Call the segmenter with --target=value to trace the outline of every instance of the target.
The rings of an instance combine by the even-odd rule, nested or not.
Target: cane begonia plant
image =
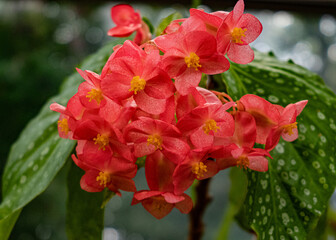
[[[326,200],[331,195],[336,184],[335,157],[326,153],[335,150],[335,118],[326,106],[336,106],[336,99],[321,82],[313,81],[310,73],[303,76],[302,69],[291,63],[279,63],[265,54],[255,53],[250,45],[261,33],[262,25],[256,17],[244,11],[244,0],[239,0],[231,12],[219,11],[208,13],[201,9],[190,9],[190,17],[176,16],[157,28],[158,36],[151,36],[147,19],[141,19],[140,12],[127,4],[120,4],[111,8],[111,16],[115,26],[108,31],[108,35],[114,37],[127,37],[135,32],[135,38],[114,46],[107,45],[103,55],[76,69],[77,84],[71,77],[64,88],[63,97],[48,105],[50,109],[40,112],[47,120],[29,125],[29,132],[35,137],[31,143],[14,145],[13,156],[20,160],[35,157],[36,161],[28,160],[20,165],[10,164],[8,168],[18,170],[19,176],[7,169],[4,179],[4,200],[0,207],[0,234],[19,213],[23,205],[45,189],[43,179],[51,180],[62,165],[59,159],[69,159],[72,163],[68,185],[78,187],[76,194],[69,190],[69,202],[73,203],[69,209],[85,205],[85,209],[78,211],[82,216],[90,206],[96,214],[113,195],[125,197],[123,191],[130,192],[132,199],[131,205],[142,205],[155,219],[162,219],[175,209],[190,216],[190,239],[199,240],[203,233],[202,216],[211,199],[208,194],[209,181],[230,169],[230,173],[239,175],[232,183],[231,197],[239,221],[260,239],[292,239],[305,240],[326,210]],[[84,226],[75,237],[71,235],[74,230],[71,225],[68,229],[69,239],[81,239]],[[144,168],[147,187],[143,187],[137,182],[142,173]],[[77,219],[81,225],[93,222],[85,216]],[[304,100],[314,91],[319,101]],[[40,166],[40,159],[48,159],[48,164]],[[78,91],[65,91],[70,86],[74,86]],[[27,182],[30,192],[21,188]],[[100,206],[86,202],[89,198]],[[102,239],[100,234],[89,239]],[[44,127],[43,133],[34,126]],[[308,88],[301,93],[299,86]],[[25,167],[32,170],[23,174]],[[38,154],[33,152],[34,147],[39,149]],[[70,178],[77,169],[76,178]],[[314,86],[321,86],[316,92]],[[280,64],[287,64],[285,69]]]

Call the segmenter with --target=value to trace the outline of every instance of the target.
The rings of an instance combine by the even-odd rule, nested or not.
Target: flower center
[[[156,197],[152,197],[152,209],[155,210],[159,210],[164,209],[165,205],[166,207],[166,202],[162,196],[154,196]]]
[[[243,37],[246,37],[245,32],[248,30],[246,29],[238,28],[234,28],[231,33],[231,36],[232,42],[237,43],[243,44],[242,43],[244,42],[240,39]]]
[[[100,185],[106,187],[107,185],[111,180],[110,174],[108,173],[103,172],[99,172],[99,176],[96,177],[96,181],[99,182]]]
[[[61,119],[63,120],[58,120],[58,127],[60,128],[61,132],[62,132],[66,135],[68,134],[69,130],[68,122],[66,118]]]
[[[210,119],[206,121],[202,129],[203,129],[203,131],[207,134],[209,134],[210,131],[217,132],[218,129],[220,129],[219,125],[218,127],[216,121],[212,119]]]
[[[194,173],[195,174],[197,179],[199,179],[205,175],[203,174],[207,172],[207,166],[202,162],[198,162],[200,163],[195,163],[192,167],[192,173]]]
[[[247,169],[247,168],[249,165],[249,160],[247,156],[240,156],[237,160],[237,167],[241,168],[239,169],[245,168],[243,169]]]
[[[297,128],[297,122],[293,122],[295,123],[288,124],[281,127],[284,129],[284,133],[291,135],[294,134],[293,129],[296,128]]]
[[[146,82],[145,80],[140,78],[139,76],[135,76],[131,81],[131,89],[130,87],[129,91],[134,91],[134,94],[137,94],[137,92],[143,90],[145,88]]]
[[[162,139],[159,135],[155,134],[151,135],[149,135],[147,139],[147,145],[151,144],[155,146],[157,150],[158,149],[162,150]]]
[[[94,143],[99,145],[99,149],[105,150],[107,148],[105,148],[109,143],[109,138],[108,136],[103,134],[101,135],[102,134],[97,134],[97,137],[92,140],[96,142]]]
[[[202,67],[199,63],[200,58],[193,52],[191,52],[188,56],[184,58],[188,68],[192,67],[193,68],[197,71],[198,71],[198,68]]]
[[[99,106],[100,103],[104,98],[102,94],[101,90],[97,89],[90,89],[92,90],[88,92],[86,96],[88,99],[89,97],[89,102],[92,102],[90,101],[95,100]]]

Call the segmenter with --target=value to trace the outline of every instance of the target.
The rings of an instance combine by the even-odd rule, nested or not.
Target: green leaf
[[[152,33],[153,35],[154,31],[154,27],[148,18],[144,17],[142,19],[147,25],[149,29],[150,33]]]
[[[242,95],[249,93],[258,95],[273,103],[284,106],[305,99],[309,100],[306,107],[297,119],[299,134],[299,139],[291,143],[282,140],[271,153],[273,159],[269,160],[269,170],[265,173],[247,171],[248,181],[248,190],[243,209],[247,221],[251,229],[258,235],[258,239],[281,239],[306,239],[315,227],[320,217],[325,211],[336,184],[335,158],[336,134],[336,96],[323,82],[319,76],[291,62],[282,62],[269,54],[256,53],[255,59],[252,63],[245,65],[231,64],[230,70],[222,74],[228,92],[234,100],[238,100]]]
[[[182,15],[178,12],[174,12],[176,13],[171,14],[165,18],[161,20],[161,21],[156,30],[156,36],[158,36],[162,34],[165,29],[171,22],[172,21],[177,19],[181,19],[182,17]]]
[[[200,5],[201,5],[202,0],[201,2],[201,0],[192,0],[191,8],[192,6],[192,8],[196,8]]]
[[[105,208],[106,205],[112,198],[113,197],[115,196],[115,192],[110,191],[107,187],[104,191],[104,195],[102,204],[101,205],[101,209]]]
[[[5,218],[0,220],[0,235],[2,240],[6,240],[8,239],[13,228],[21,212],[21,210],[19,210],[9,215]]]
[[[75,94],[78,86],[83,80],[77,72],[68,77],[61,87],[60,94],[50,99],[42,108],[39,114],[32,120],[28,124],[20,135],[18,140],[13,144],[5,167],[2,181],[3,187],[3,200],[0,206],[0,229],[6,229],[3,224],[6,224],[5,218],[12,219],[13,225],[15,221],[14,214],[19,215],[20,210],[38,195],[44,191],[65,163],[73,149],[76,142],[74,141],[63,139],[58,136],[57,125],[57,121],[59,117],[59,113],[54,112],[49,109],[51,103],[56,102],[65,105],[70,98]],[[116,40],[106,45],[96,53],[87,58],[82,64],[82,68],[91,70],[99,73],[110,55],[113,51],[113,47],[116,43]],[[12,229],[8,227],[8,235]]]
[[[90,193],[85,191],[81,189],[79,183],[84,171],[79,168],[73,163],[69,171],[67,184],[68,186],[67,214],[66,221],[66,229],[67,235],[69,240],[75,240],[80,239],[93,240],[102,239],[102,232],[104,225],[104,208],[101,208],[101,206],[104,201],[104,192],[94,193]]]
[[[50,100],[43,108],[39,115],[28,124],[16,143],[12,146],[4,172],[3,179],[3,201],[0,206],[0,219],[4,219],[9,215],[20,209],[24,206],[39,194],[44,191],[60,169],[61,169],[76,143],[73,141],[61,139],[58,135],[57,126],[56,122],[60,115],[49,110]],[[72,91],[69,90],[54,98],[56,101],[64,104],[66,98],[70,98]]]
[[[327,240],[328,238],[328,233],[327,229],[328,225],[328,208],[320,218],[315,229],[309,234],[309,238],[311,239],[318,240]]]

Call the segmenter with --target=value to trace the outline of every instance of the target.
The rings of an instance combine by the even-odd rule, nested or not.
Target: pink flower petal
[[[226,54],[231,43],[231,30],[229,26],[224,22],[223,22],[221,26],[219,28],[217,32],[217,37],[216,35],[217,41],[217,46],[218,52],[219,52],[224,55]]]
[[[186,163],[184,160],[184,163],[178,165],[175,170],[174,173],[173,178],[174,180],[173,181],[175,189],[174,192],[178,195],[184,193],[193,183],[195,179],[195,177],[193,173],[192,172],[192,167],[188,160]]]
[[[174,204],[175,203],[176,203],[180,202],[184,200],[184,197],[183,196],[179,196],[174,194],[170,192],[165,192],[167,193],[163,193],[162,195],[164,198],[166,202]]]
[[[180,202],[176,203],[175,202],[175,206],[181,213],[185,214],[189,213],[192,209],[193,205],[192,199],[186,194],[183,194],[184,200]]]
[[[253,170],[261,172],[265,172],[268,171],[268,159],[267,161],[266,157],[260,156],[248,156],[249,161],[249,165],[248,167]]]
[[[179,138],[166,136],[164,137],[163,138],[163,154],[169,159],[175,163],[177,163],[184,159],[188,153],[190,149],[189,145],[186,142]]]
[[[226,57],[222,55],[215,54],[211,57],[206,59],[201,59],[200,62],[201,67],[200,70],[201,71],[206,74],[217,74],[222,73],[228,70],[230,66],[230,64]]]
[[[138,143],[134,145],[134,156],[138,158],[138,157],[142,157],[148,155],[149,155],[155,152],[156,150],[155,146],[151,144],[148,144],[147,141],[146,142]]]
[[[233,138],[235,143],[240,147],[253,148],[254,145],[256,141],[256,137],[257,133],[256,130],[256,123],[252,115],[247,112],[237,112],[235,115],[235,129],[234,136]]]
[[[172,191],[174,187],[173,186],[173,178],[172,178],[174,170],[176,165],[161,153],[160,151],[156,151],[156,152],[148,156],[146,160],[145,167],[146,178],[148,185],[151,190],[168,191]]]
[[[99,183],[96,179],[99,173],[99,171],[95,170],[89,170],[85,172],[80,181],[80,185],[82,189],[88,192],[101,192],[104,188],[104,186],[99,184]]]
[[[103,107],[101,107],[99,111],[99,115],[105,120],[110,123],[114,123],[118,118],[118,122],[120,118],[119,119],[122,109],[122,107],[114,101],[106,97],[105,99],[106,103]]]
[[[135,193],[134,192],[134,197],[133,201],[135,199],[139,201],[141,201],[148,198],[152,198],[150,197],[161,195],[162,192],[160,191],[155,191],[141,190],[143,191],[139,191]],[[134,205],[134,203],[131,204]]]
[[[233,16],[233,20],[236,22],[240,19],[243,14],[244,10],[244,2],[243,0],[239,0],[234,7],[233,11],[232,12]]]
[[[263,28],[262,25],[258,19],[254,16],[250,14],[243,14],[237,26],[243,29],[246,29],[245,35],[246,36],[241,39],[246,43],[250,43],[254,41],[261,33]]]
[[[201,126],[200,128],[190,135],[190,139],[193,145],[197,148],[209,147],[213,145],[214,140],[214,136],[210,134],[206,134],[202,128]]]
[[[202,31],[194,31],[187,33],[185,37],[183,39],[183,45],[182,45],[185,49],[187,54],[189,55],[189,53],[194,52],[200,58],[208,58],[212,56],[217,50],[217,45],[216,38],[212,35],[206,32]]]
[[[196,69],[191,68],[187,68],[183,73],[175,78],[175,86],[178,92],[182,95],[187,95],[187,94],[192,92],[193,89],[197,87],[201,79],[202,75],[203,74],[199,71],[194,70]]]
[[[134,95],[134,99],[140,109],[151,114],[160,114],[165,111],[166,103],[166,99],[159,99],[151,97],[148,95],[147,95],[145,91],[141,91]]]
[[[128,25],[131,23],[141,23],[141,18],[139,13],[135,12],[132,6],[125,4],[120,4],[111,8],[111,17],[113,21],[116,25]]]
[[[299,115],[302,111],[308,102],[308,100],[304,100],[300,101],[296,103],[295,103],[297,110],[296,108],[297,112],[297,115]]]
[[[115,191],[112,189],[119,189],[125,191],[131,192],[135,192],[136,191],[136,187],[134,182],[133,180],[126,177],[120,176],[116,176],[112,175],[111,179],[111,183],[107,186],[111,191]]]
[[[119,37],[126,37],[130,36],[133,32],[140,28],[141,28],[141,24],[135,24],[137,25],[127,26],[117,26],[113,28],[109,29],[108,33],[107,31],[108,36]]]
[[[227,54],[228,58],[232,61],[239,64],[246,64],[252,62],[254,58],[254,52],[249,45],[241,45],[232,43],[229,48]]]
[[[280,137],[282,133],[282,129],[278,128],[275,127],[270,131],[268,136],[266,140],[265,146],[265,150],[270,151],[277,145],[280,139]]]

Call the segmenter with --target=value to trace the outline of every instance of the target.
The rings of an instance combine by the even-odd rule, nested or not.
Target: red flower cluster
[[[296,119],[308,101],[303,101],[283,107],[271,103],[255,95],[245,95],[235,103],[227,94],[211,91],[198,87],[202,74],[217,74],[226,71],[230,66],[225,54],[234,62],[245,63],[252,61],[254,53],[248,45],[261,33],[261,24],[255,17],[243,13],[244,3],[240,0],[231,13],[222,12],[206,13],[200,10],[190,9],[190,18],[174,21],[168,26],[164,34],[141,46],[128,40],[121,46],[117,46],[99,75],[91,71],[76,69],[85,80],[79,87],[77,92],[69,101],[66,107],[54,103],[50,106],[51,110],[61,113],[58,123],[59,135],[64,138],[70,138],[78,141],[76,152],[72,157],[75,163],[85,171],[80,183],[83,190],[96,193],[106,188],[120,195],[120,190],[135,192],[132,204],[141,203],[155,217],[159,219],[165,216],[175,207],[183,213],[188,213],[192,207],[192,201],[185,191],[191,186],[195,179],[200,180],[212,177],[221,170],[234,166],[260,171],[267,171],[269,153],[277,144],[281,135],[285,141],[294,141],[298,136]],[[129,5],[119,5],[112,8],[113,18],[118,26],[110,30],[116,36],[126,35],[139,30],[142,24],[139,16]],[[145,171],[149,189],[137,191],[133,179],[137,171],[136,160],[145,156]],[[265,144],[265,149],[255,148],[255,143]]]

